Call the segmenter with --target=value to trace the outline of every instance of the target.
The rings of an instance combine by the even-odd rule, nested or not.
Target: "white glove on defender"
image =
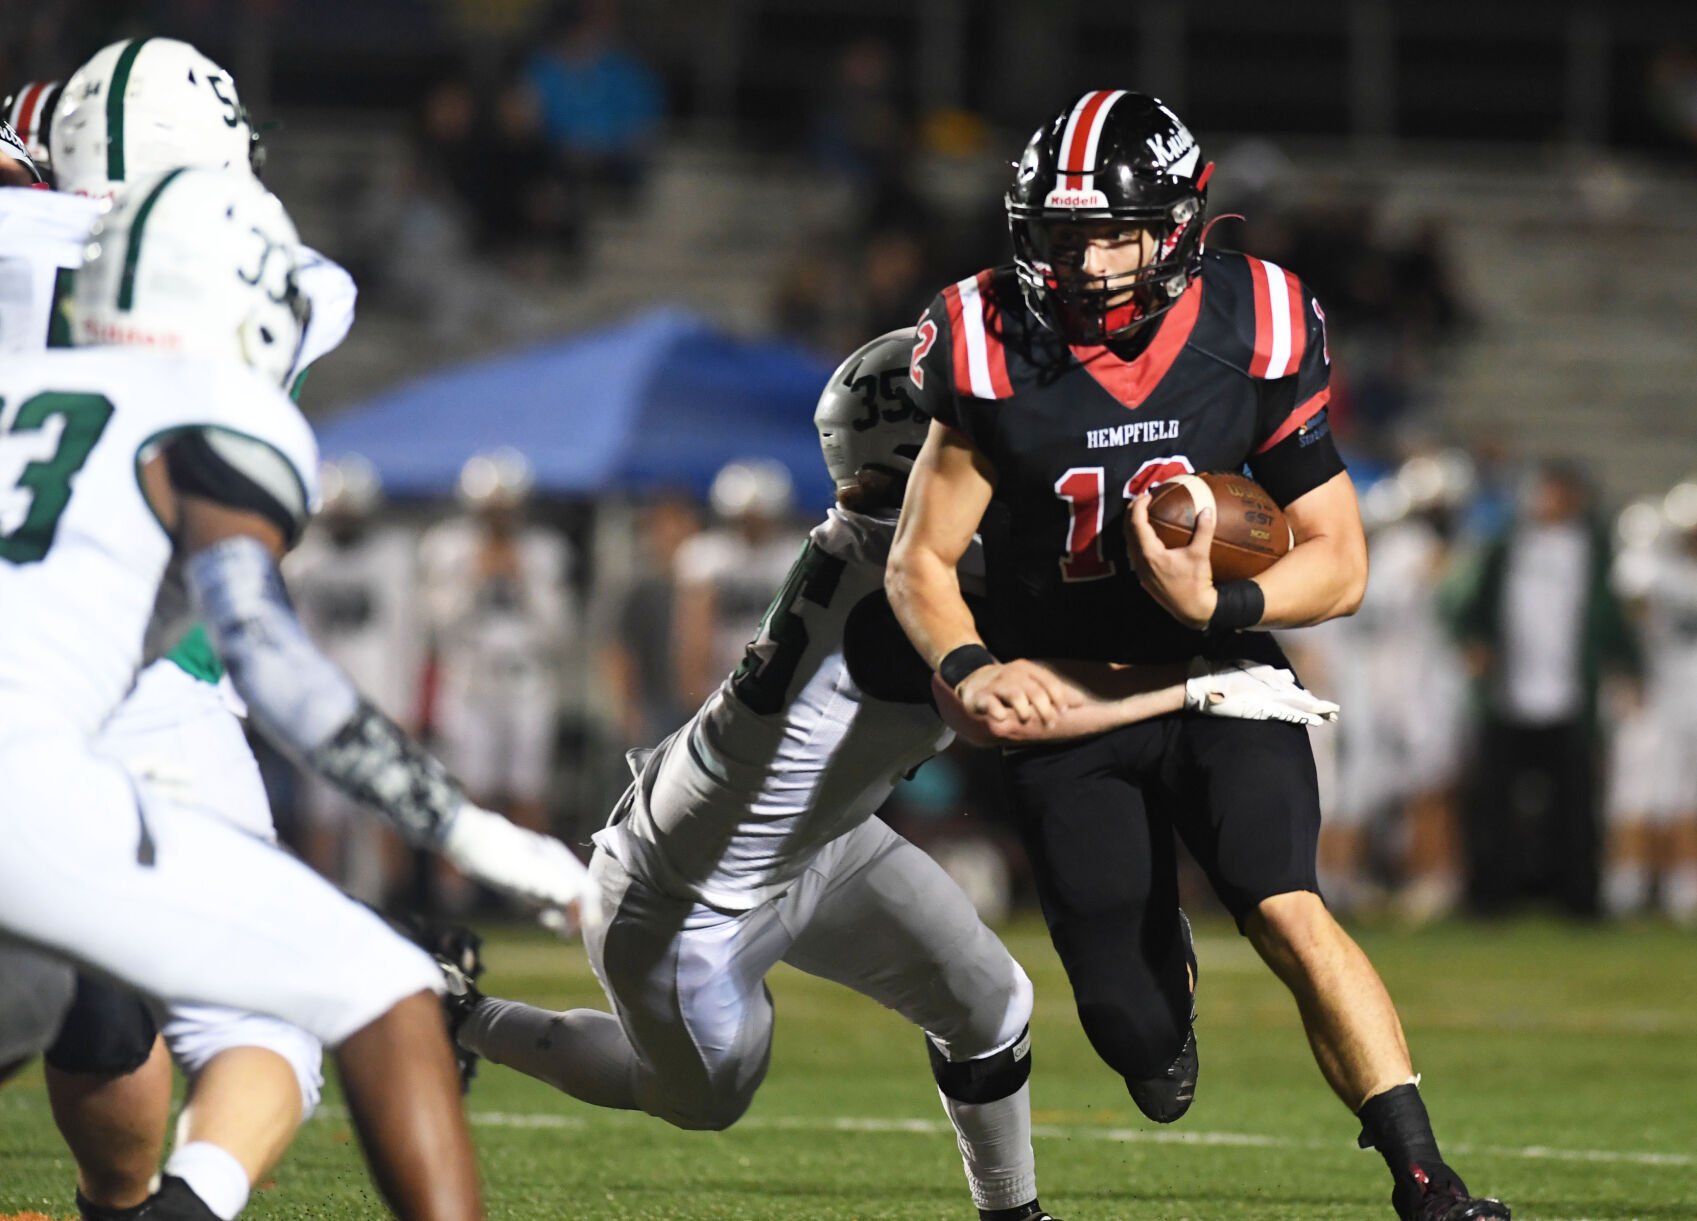
[[[1253,720],[1274,720],[1309,726],[1337,721],[1340,705],[1320,698],[1299,686],[1292,671],[1243,660],[1211,661],[1193,658],[1185,688],[1185,705],[1188,710],[1211,716]]]
[[[557,913],[567,911],[582,900],[591,886],[587,869],[561,840],[520,827],[506,818],[466,802],[454,817],[441,843],[441,854],[467,877],[521,901]]]

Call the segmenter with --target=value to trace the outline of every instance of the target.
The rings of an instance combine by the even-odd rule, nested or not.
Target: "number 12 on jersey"
[[[1059,562],[1063,581],[1071,582],[1092,581],[1114,576],[1119,566],[1105,555],[1103,537],[1106,509],[1104,493],[1106,477],[1105,467],[1071,467],[1054,484],[1056,495],[1068,505],[1068,527],[1064,553]],[[1127,480],[1121,496],[1127,502],[1159,483],[1194,471],[1189,458],[1179,455],[1149,459]]]
[[[69,503],[72,477],[83,467],[113,413],[112,403],[103,396],[85,393],[42,392],[22,402],[7,424],[4,400],[0,400],[0,455],[7,441],[44,433],[52,419],[62,420],[58,443],[49,456],[26,461],[10,486],[0,486],[0,515],[4,515],[21,493],[27,495],[29,505],[16,527],[5,533],[0,517],[0,560],[19,565],[40,562],[51,548],[60,519]],[[10,465],[0,459],[0,472],[10,471]]]

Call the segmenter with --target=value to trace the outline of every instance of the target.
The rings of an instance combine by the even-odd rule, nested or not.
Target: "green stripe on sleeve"
[[[135,60],[147,38],[138,38],[130,41],[118,57],[108,89],[106,103],[108,136],[107,177],[110,182],[125,182],[124,99]]]
[[[204,625],[197,624],[164,656],[193,678],[206,683],[217,684],[225,674],[225,668],[212,643]]]

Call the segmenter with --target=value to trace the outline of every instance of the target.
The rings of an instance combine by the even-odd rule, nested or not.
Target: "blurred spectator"
[[[381,485],[375,469],[358,454],[323,463],[323,508],[300,545],[285,561],[285,574],[303,623],[332,659],[344,669],[368,698],[397,724],[416,728],[424,655],[422,626],[416,617],[416,546],[409,530],[380,524]],[[403,879],[409,853],[385,823],[362,812],[357,804],[321,780],[307,775],[300,790],[305,824],[303,852],[310,864],[359,899],[381,906]]]
[[[875,212],[878,200],[886,194],[901,191],[914,136],[899,95],[895,59],[888,42],[869,36],[849,43],[840,55],[814,123],[813,150],[822,167],[846,180]]]
[[[838,350],[848,350],[869,338],[898,328],[912,326],[929,302],[934,273],[927,264],[921,232],[912,228],[885,228],[871,235],[866,244],[860,263],[859,288],[861,310],[855,332]]]
[[[1689,44],[1662,47],[1654,56],[1650,65],[1648,81],[1648,100],[1650,109],[1666,131],[1690,147],[1697,147],[1697,49]]]
[[[454,74],[434,85],[419,102],[410,154],[402,174],[372,179],[358,217],[354,247],[348,260],[365,296],[384,309],[428,325],[435,350],[476,349],[491,336],[507,343],[534,332],[538,321],[536,300],[518,289],[512,270],[550,266],[535,257],[538,239],[569,250],[577,238],[575,210],[561,203],[564,186],[537,134],[534,104],[524,86],[510,82],[487,103],[467,76]]]
[[[808,251],[789,262],[781,271],[769,304],[773,328],[778,334],[806,345],[821,353],[835,353],[843,350],[842,335],[849,328],[842,293],[838,291],[840,275],[829,260],[816,252]]]
[[[1616,586],[1642,630],[1647,680],[1643,706],[1627,710],[1613,737],[1609,794],[1609,851],[1603,898],[1610,915],[1627,916],[1647,910],[1654,894],[1665,914],[1681,924],[1697,923],[1697,481],[1678,485],[1667,497],[1665,514],[1642,502],[1621,515],[1622,551],[1615,568]],[[1632,529],[1647,516],[1650,529]]]
[[[754,637],[763,614],[784,581],[806,536],[792,522],[793,490],[787,468],[770,459],[746,459],[728,463],[714,479],[709,500],[718,526],[690,539],[677,551],[675,621],[676,702],[693,711],[740,664],[747,644]]]
[[[1597,812],[1599,687],[1606,673],[1637,673],[1637,646],[1610,583],[1611,549],[1607,535],[1592,518],[1588,485],[1576,466],[1549,462],[1534,469],[1523,484],[1515,519],[1507,531],[1489,542],[1456,615],[1459,634],[1478,686],[1481,714],[1465,828],[1468,902],[1481,913],[1501,912],[1525,897],[1548,896],[1574,916],[1598,914],[1600,831]]]
[[[1366,487],[1361,498],[1373,578],[1357,615],[1281,636],[1305,681],[1343,703],[1349,713],[1338,726],[1312,730],[1323,812],[1319,860],[1322,888],[1329,905],[1340,911],[1369,912],[1387,899],[1401,920],[1421,924],[1452,911],[1460,899],[1463,869],[1454,805],[1465,730],[1466,679],[1461,658],[1447,631],[1442,601],[1457,526],[1473,488],[1472,463],[1460,450],[1433,450],[1412,456],[1394,474]]]
[[[654,745],[678,727],[695,710],[678,701],[674,652],[675,589],[672,574],[678,550],[700,530],[696,505],[681,496],[669,495],[655,500],[643,508],[639,523],[639,567],[635,580],[618,600],[603,636],[602,668],[612,697],[623,749]]]
[[[431,721],[445,762],[475,799],[534,829],[545,829],[561,691],[561,657],[572,623],[566,588],[570,559],[565,539],[524,519],[532,478],[528,462],[513,450],[502,450],[470,458],[462,471],[457,492],[466,512],[430,528],[421,542],[423,593],[435,651],[436,679]]]
[[[616,4],[611,0],[563,0],[542,32],[542,44],[524,65],[523,76],[538,102],[542,135],[570,176],[591,188],[610,188],[626,198],[641,185],[648,168],[664,108],[663,90],[657,75],[642,59],[618,42]]]
[[[1383,763],[1403,848],[1394,903],[1399,916],[1416,924],[1450,913],[1461,899],[1463,867],[1455,804],[1463,749],[1466,678],[1463,659],[1445,628],[1442,597],[1458,523],[1474,484],[1472,464],[1459,450],[1435,450],[1410,457],[1393,480],[1401,501],[1370,536],[1369,555],[1373,577],[1361,612],[1371,637],[1368,666]]]

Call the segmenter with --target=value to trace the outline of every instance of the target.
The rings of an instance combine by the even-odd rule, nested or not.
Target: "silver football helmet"
[[[916,332],[909,326],[880,335],[855,351],[835,370],[819,399],[814,418],[826,466],[839,491],[857,486],[860,471],[879,472],[904,483],[925,440],[929,421],[919,409],[912,394],[910,367]]]

